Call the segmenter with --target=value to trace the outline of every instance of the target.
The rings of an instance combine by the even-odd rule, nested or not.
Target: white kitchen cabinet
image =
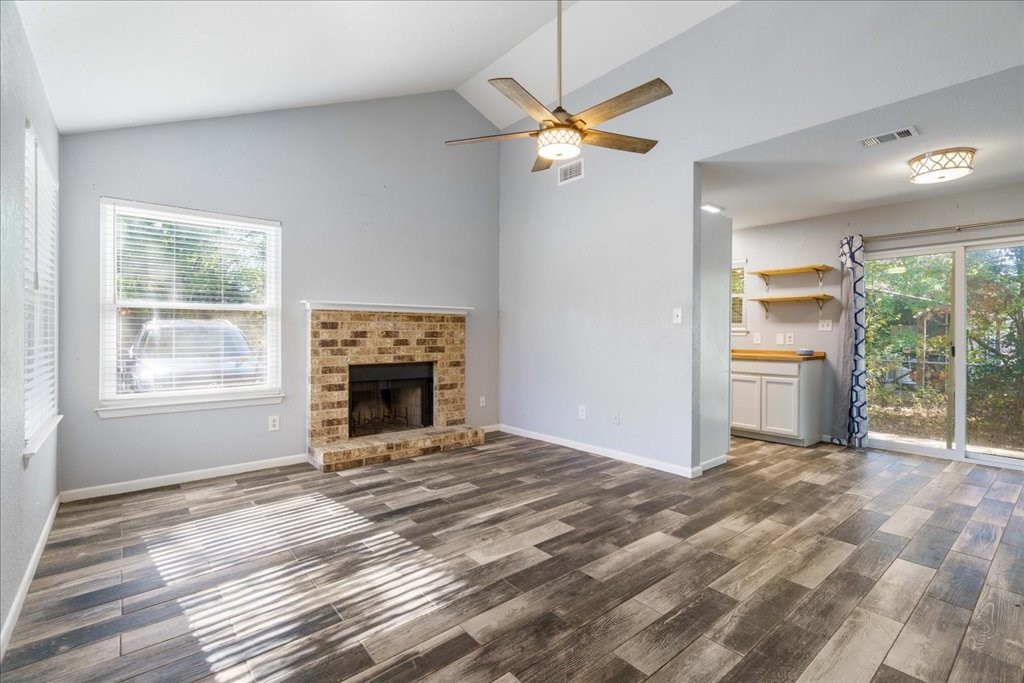
[[[756,375],[748,375],[733,373],[731,377],[731,426],[737,428],[759,430],[762,421],[761,410],[761,377]]]
[[[730,408],[732,433],[738,436],[806,446],[818,443],[822,437],[821,414],[821,390],[823,359],[797,361],[765,360],[732,360]]]

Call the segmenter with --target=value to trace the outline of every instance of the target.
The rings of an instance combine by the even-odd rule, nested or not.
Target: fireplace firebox
[[[364,365],[350,365],[349,370],[349,436],[354,437],[428,427],[433,426],[433,362]]]

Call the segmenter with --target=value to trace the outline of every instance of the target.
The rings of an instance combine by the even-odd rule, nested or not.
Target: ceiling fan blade
[[[531,172],[545,171],[552,166],[554,160],[545,158],[538,156],[536,159]]]
[[[587,127],[594,126],[653,102],[672,94],[671,88],[661,78],[657,78],[621,94],[575,115],[568,120],[572,123],[581,122]]]
[[[659,142],[656,140],[634,137],[620,134],[610,133],[593,129],[588,129],[584,132],[582,143],[586,144],[635,153],[646,154]]]
[[[517,132],[477,137],[445,141],[446,145],[459,145],[480,142],[509,140],[530,137],[534,137],[538,135],[539,131],[523,131]]]
[[[558,118],[516,81],[511,78],[497,78],[487,81],[494,87],[511,100],[533,119],[539,123],[550,122],[558,122]]]

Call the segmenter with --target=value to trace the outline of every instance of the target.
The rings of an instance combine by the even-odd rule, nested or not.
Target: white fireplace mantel
[[[475,309],[471,307],[426,305],[418,304],[400,304],[378,303],[333,301],[321,300],[301,300],[300,303],[304,304],[307,310],[352,310],[386,312],[428,313],[458,315],[466,315]]]

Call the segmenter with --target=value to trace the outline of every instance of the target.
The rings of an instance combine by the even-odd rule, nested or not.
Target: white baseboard
[[[44,549],[61,500],[58,495],[54,501],[45,524],[37,541],[36,546],[25,570],[11,606],[0,631],[0,660],[5,655],[23,605],[36,571],[40,559]]]
[[[520,436],[563,446],[593,454],[618,460],[645,467],[689,478],[699,477],[704,468],[700,467],[692,468],[663,462],[642,456],[541,433],[531,431],[507,425],[499,425],[501,431]]]
[[[723,455],[710,459],[701,463],[701,471],[703,472],[727,463],[727,457],[724,453]]]
[[[205,469],[91,487],[62,491],[60,495],[60,502],[68,502],[138,491],[170,485],[279,467],[308,462],[308,454],[299,454]]]

